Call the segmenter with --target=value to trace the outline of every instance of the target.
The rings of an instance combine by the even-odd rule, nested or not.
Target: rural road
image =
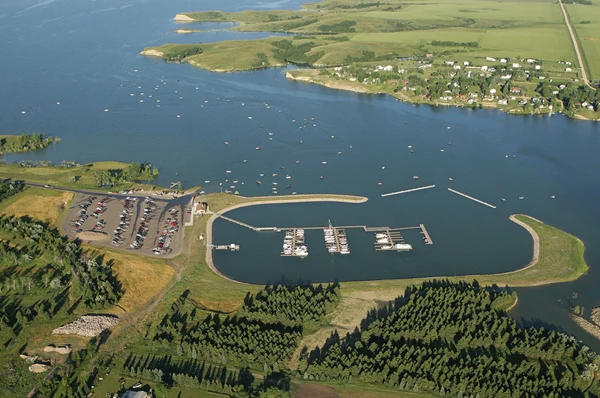
[[[582,74],[582,78],[585,84],[591,88],[594,88],[590,84],[587,75],[584,64],[578,44],[573,30],[568,17],[566,10],[562,1],[559,2],[559,3],[564,16],[565,21],[571,37],[573,44],[581,70]]]

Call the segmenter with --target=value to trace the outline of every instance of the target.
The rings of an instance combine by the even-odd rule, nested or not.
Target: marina
[[[308,249],[305,244],[304,233],[304,229],[299,228],[286,231],[283,244],[283,250],[280,256],[287,257],[304,257],[308,256]]]
[[[412,245],[405,243],[404,239],[399,230],[387,230],[385,231],[377,232],[375,235],[376,240],[374,244],[377,251],[408,251],[412,250]]]
[[[333,227],[330,220],[329,223],[329,227],[323,228],[326,247],[329,253],[351,254],[350,253],[347,236],[344,228]]]

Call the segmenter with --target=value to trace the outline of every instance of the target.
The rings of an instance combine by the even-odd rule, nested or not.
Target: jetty
[[[432,245],[433,243],[433,242],[424,224],[420,224],[419,227],[421,230],[422,235],[423,233],[423,239],[424,237],[425,244]]]
[[[434,185],[430,185],[428,186],[418,187],[416,188],[399,191],[382,194],[381,196],[384,197],[396,195],[413,192],[422,190],[434,188],[436,186]]]
[[[496,206],[493,205],[478,199],[470,196],[463,193],[450,188],[448,188],[448,191],[464,197],[471,200],[491,208],[496,210]]]

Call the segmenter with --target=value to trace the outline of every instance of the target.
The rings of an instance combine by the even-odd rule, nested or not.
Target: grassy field
[[[35,219],[46,222],[53,226],[60,226],[61,217],[74,195],[73,193],[30,187],[23,192],[4,201],[0,205],[0,214],[12,215],[17,217],[28,216]]]
[[[72,167],[54,166],[48,166],[28,167],[15,164],[4,164],[0,165],[0,178],[6,179],[21,180],[28,182],[42,184],[54,185],[62,187],[80,189],[98,189],[95,185],[93,175],[93,171],[99,171],[115,169],[123,169],[127,167],[127,163],[110,161],[106,161]],[[150,189],[154,186],[143,184],[123,184],[125,185],[111,188],[115,190],[121,189],[138,188]],[[69,179],[75,176],[78,180],[74,182]]]
[[[569,15],[572,26],[578,36],[580,49],[586,61],[586,66],[590,80],[596,80],[600,79],[600,2],[595,1],[594,6],[590,6],[577,4],[569,4],[565,6]],[[582,23],[582,21],[587,21],[590,23]]]

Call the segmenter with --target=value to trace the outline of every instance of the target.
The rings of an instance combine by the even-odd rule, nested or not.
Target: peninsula
[[[240,40],[193,44],[169,44],[145,49],[141,54],[160,57],[171,62],[185,62],[197,67],[219,72],[233,72],[284,66],[293,64],[304,68],[286,71],[286,77],[297,81],[314,83],[333,88],[373,94],[388,94],[404,102],[479,108],[494,108],[517,114],[549,114],[561,112],[575,118],[595,120],[600,119],[598,109],[597,78],[600,74],[598,63],[585,62],[600,50],[600,37],[584,23],[578,21],[590,12],[594,15],[597,7],[570,1],[565,5],[550,0],[514,2],[462,0],[453,0],[449,2],[409,4],[397,1],[374,2],[325,0],[321,3],[304,4],[302,11],[276,10],[231,13],[216,11],[182,13],[175,16],[176,21],[190,25],[194,22],[234,22],[238,25],[227,29],[245,32],[255,31],[289,33],[289,37],[278,36],[252,41]]]

